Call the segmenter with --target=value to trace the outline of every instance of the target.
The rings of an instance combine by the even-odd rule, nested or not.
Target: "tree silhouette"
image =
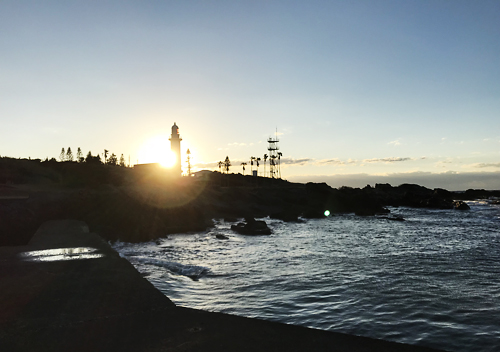
[[[71,150],[71,147],[68,147],[66,154],[66,161],[73,161],[74,157],[73,158],[73,154]]]
[[[107,161],[107,155],[109,151],[105,149],[104,150],[104,162],[106,165]]]
[[[221,169],[224,164],[222,161],[220,161],[218,162],[219,172],[222,173],[221,170]]]
[[[228,174],[230,166],[231,166],[230,160],[228,156],[226,156],[226,158],[224,162],[224,168],[226,172],[226,174]]]
[[[258,157],[255,159],[256,163],[257,170],[257,174],[258,176],[259,161],[262,159]]]
[[[111,165],[112,165],[116,166],[118,162],[117,156],[116,156],[113,152],[107,161],[106,164]]]
[[[80,147],[78,147],[76,156],[77,158],[77,162],[81,163],[82,162],[84,161],[83,155]]]
[[[251,171],[253,175],[253,169],[254,161],[256,158],[252,156],[250,157]]]
[[[59,158],[61,162],[65,161],[65,155],[66,157],[65,150],[63,147],[61,150],[60,156],[59,154]]]
[[[242,162],[241,164],[243,169],[243,175],[245,175],[245,166],[248,164],[246,162]]]
[[[93,156],[92,157],[91,151],[89,151],[85,159],[85,162],[91,164],[101,164],[101,160],[99,155]]]
[[[119,165],[123,167],[127,166],[125,164],[125,159],[123,154],[122,153],[120,158]]]

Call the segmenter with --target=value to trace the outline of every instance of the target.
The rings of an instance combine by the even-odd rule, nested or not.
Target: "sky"
[[[107,150],[135,163],[155,162],[168,151],[168,137],[174,121],[179,127],[183,153],[189,148],[195,169],[217,170],[216,163],[228,155],[233,165],[230,172],[242,172],[241,162],[268,154],[268,137],[279,137],[282,178],[299,182],[326,182],[335,187],[385,183],[396,185],[407,182],[455,190],[471,188],[500,189],[500,1],[423,0],[419,1],[126,1],[46,1],[0,0],[0,155],[19,158],[58,158],[62,147],[97,154]]]

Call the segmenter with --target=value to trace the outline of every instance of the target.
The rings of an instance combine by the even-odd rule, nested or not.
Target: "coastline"
[[[323,183],[296,184],[281,180],[258,178],[239,175],[223,175],[215,173],[205,180],[186,179],[176,183],[148,183],[132,182],[122,185],[107,184],[95,187],[65,187],[57,184],[49,185],[30,184],[12,185],[2,185],[0,189],[0,245],[25,245],[43,222],[55,219],[70,218],[85,221],[92,231],[97,232],[108,241],[120,240],[130,242],[141,242],[163,237],[169,234],[204,230],[213,226],[213,219],[232,218],[257,218],[269,217],[286,221],[297,221],[301,218],[323,218],[326,210],[333,216],[340,213],[354,213],[360,216],[388,215],[387,206],[402,206],[444,209],[468,209],[461,200],[467,200],[500,196],[500,191],[470,190],[463,192],[452,192],[442,189],[428,189],[419,185],[404,184],[396,187],[386,184],[378,184],[374,187],[356,188],[343,187],[335,189]]]
[[[322,351],[437,351],[433,349],[259,320],[178,307],[140,275],[130,263],[121,257],[99,236],[89,231],[85,223],[73,220],[60,220],[43,223],[27,246],[0,247],[0,264],[3,272],[0,282],[2,298],[0,302],[2,314],[0,322],[0,343],[5,349],[25,351],[32,350],[82,350],[208,351],[212,350],[225,351],[302,351],[309,350]],[[89,248],[93,250],[71,252],[61,259],[57,253],[62,248]],[[85,258],[89,251],[99,257]]]

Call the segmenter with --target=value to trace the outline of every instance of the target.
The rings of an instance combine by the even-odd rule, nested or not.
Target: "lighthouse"
[[[169,139],[171,142],[171,151],[175,153],[176,157],[176,162],[174,166],[173,167],[172,174],[176,176],[176,177],[180,177],[182,175],[181,162],[181,154],[180,143],[182,140],[180,137],[179,133],[179,129],[175,122],[171,129],[171,135]]]

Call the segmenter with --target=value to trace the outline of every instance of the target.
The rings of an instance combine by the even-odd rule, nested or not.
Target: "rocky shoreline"
[[[429,189],[419,185],[405,184],[395,187],[388,184],[377,184],[373,187],[358,188],[342,187],[336,190],[324,183],[313,183],[301,184],[284,181],[229,174],[214,173],[206,180],[182,179],[178,182],[149,184],[131,183],[124,185],[103,185],[96,187],[72,188],[55,185],[44,187],[37,185],[0,185],[0,245],[19,245],[27,243],[40,224],[48,220],[70,218],[85,221],[91,229],[110,241],[119,240],[133,242],[146,241],[176,233],[205,230],[213,225],[212,218],[259,218],[268,216],[285,221],[297,221],[301,218],[323,218],[327,210],[332,215],[340,213],[354,213],[360,216],[371,216],[389,213],[388,206],[401,206],[464,210],[469,208],[463,200],[500,197],[500,191],[470,190],[463,192],[452,192],[442,189]]]

